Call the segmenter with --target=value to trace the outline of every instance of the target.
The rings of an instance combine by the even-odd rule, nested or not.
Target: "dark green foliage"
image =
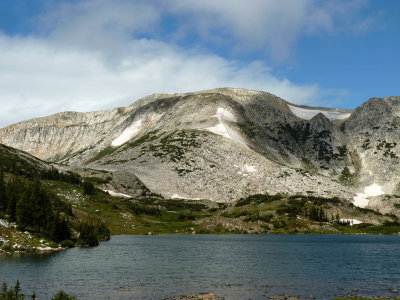
[[[257,204],[266,203],[270,203],[281,199],[284,197],[279,193],[275,195],[261,194],[257,194],[249,196],[245,198],[242,198],[237,201],[235,205],[237,207],[239,207],[250,204],[250,203]]]
[[[354,205],[353,203],[350,203],[350,206],[354,208],[358,211],[362,212],[364,214],[371,213],[377,215],[383,215],[380,212],[372,209],[367,208],[363,208],[355,206]]]
[[[83,181],[83,186],[84,194],[87,195],[93,195],[95,192],[95,188],[92,182],[85,181],[84,183]]]
[[[16,208],[16,217],[18,226],[22,229],[29,227],[40,232],[45,232],[49,223],[51,223],[54,217],[53,213],[51,200],[54,194],[49,193],[49,191],[43,187],[38,179],[32,182],[28,182],[26,188],[22,197],[18,200]]]
[[[341,145],[343,146],[338,147],[339,155],[339,157],[345,157],[347,154],[347,146],[345,145]]]
[[[384,150],[383,156],[384,155],[385,157],[396,158],[397,158],[397,155],[391,150],[397,146],[397,143],[395,142],[391,143],[389,142],[383,141],[378,144],[377,143],[376,149],[379,150]]]
[[[21,290],[20,283],[17,279],[16,285],[12,288],[9,289],[6,282],[5,281],[3,282],[1,291],[0,296],[0,300],[23,300],[25,299],[25,295],[21,293]]]
[[[110,229],[103,223],[99,223],[97,227],[97,236],[98,240],[109,240],[111,236]]]
[[[226,212],[222,214],[222,216],[230,218],[238,218],[242,216],[251,216],[252,214],[252,212],[245,210],[239,210],[231,212],[230,213]]]
[[[55,220],[53,223],[51,235],[52,240],[58,243],[62,241],[67,240],[71,238],[71,232],[68,220],[64,218],[61,218],[57,216],[55,216]]]
[[[251,222],[262,221],[268,223],[272,220],[273,216],[274,215],[269,214],[263,215],[259,215],[261,214],[257,211],[256,213],[252,214],[244,219],[245,222]]]
[[[95,222],[91,221],[90,223],[85,222],[81,223],[78,227],[79,237],[77,243],[82,246],[88,247],[95,246],[99,245],[99,240],[110,240],[110,231],[108,227],[103,223],[99,221]]]
[[[81,179],[80,175],[77,174],[69,171],[65,172],[61,172],[57,169],[53,167],[51,167],[51,168],[47,170],[41,171],[41,179],[46,179],[50,180],[61,181],[74,184],[79,184],[81,183]]]
[[[191,220],[195,220],[195,217],[191,211],[184,211],[179,214],[178,219],[181,221]]]
[[[77,298],[73,296],[69,296],[68,294],[61,290],[55,295],[56,296],[50,299],[53,300],[78,300]]]
[[[5,190],[6,199],[5,203],[7,203],[6,207],[2,206],[0,210],[7,213],[11,221],[16,221],[19,228],[23,230],[30,230],[41,234],[53,239],[57,242],[65,239],[70,238],[70,233],[68,220],[60,219],[59,216],[62,212],[65,215],[71,214],[71,205],[62,201],[57,195],[49,190],[46,186],[42,185],[39,179],[35,178],[33,181],[20,178],[21,177],[14,177],[7,182]]]
[[[36,177],[40,174],[40,169],[36,167],[38,163],[32,159],[28,159],[26,158],[22,159],[18,154],[17,150],[7,146],[0,144],[0,167],[3,171],[28,178]]]
[[[247,121],[244,123],[238,123],[239,128],[240,126],[241,131],[251,138],[255,138],[256,134],[257,132],[258,134],[258,128],[261,126],[256,123],[251,121]]]
[[[93,225],[88,223],[81,223],[79,226],[78,230],[79,232],[79,236],[78,243],[82,246],[90,247],[99,245],[99,242],[97,238],[97,230],[96,226]]]
[[[5,211],[7,207],[7,203],[6,188],[4,176],[4,171],[2,170],[0,170],[0,211]]]
[[[164,206],[167,210],[175,210],[186,209],[192,211],[201,211],[208,208],[207,207],[207,206],[201,203],[193,201],[188,201],[176,199],[166,199],[168,200],[163,200],[159,201],[160,205]]]
[[[313,205],[306,214],[307,217],[311,220],[319,222],[327,222],[328,220],[328,218],[325,212],[322,207],[318,207],[314,205]]]
[[[286,130],[292,137],[297,143],[302,144],[306,142],[310,137],[311,133],[310,128],[310,123],[309,123],[297,122],[299,123],[294,123],[293,126],[289,124],[287,124],[284,126],[282,126],[282,129]]]
[[[154,131],[152,131],[145,134],[139,138],[129,143],[124,147],[127,147],[134,148],[139,146],[147,142],[150,142],[155,140],[159,137],[157,135],[158,131],[156,130]]]
[[[195,131],[174,131],[176,132],[169,133],[165,135],[156,143],[151,144],[146,147],[142,147],[142,151],[146,151],[151,152],[153,156],[163,158],[169,157],[170,160],[174,162],[179,161],[183,158],[187,150],[191,148],[195,148],[201,145],[195,140],[199,135],[199,133]]]
[[[143,205],[135,203],[129,201],[128,203],[128,207],[134,214],[139,215],[143,215],[141,214],[155,216],[160,216],[161,214],[161,210],[157,207],[150,205]]]
[[[8,288],[6,281],[3,282],[0,294],[0,300],[23,300],[25,299],[25,295],[21,293],[21,288],[20,283],[17,279],[16,285],[12,288]],[[61,290],[55,295],[56,296],[50,299],[55,300],[78,300],[75,296],[70,296],[63,291]],[[33,300],[37,300],[36,293],[35,295],[34,291],[30,297]]]
[[[99,184],[105,184],[112,180],[112,178],[111,177],[107,177],[107,179],[105,179],[97,177],[85,177],[84,180],[86,182],[90,182],[94,184],[94,183]]]
[[[272,225],[273,225],[275,229],[286,229],[287,227],[287,223],[285,221],[281,221],[278,220],[274,221],[273,220]]]
[[[60,244],[61,247],[67,248],[71,248],[75,247],[75,243],[73,241],[69,240],[63,240]]]
[[[340,182],[344,184],[350,185],[354,183],[355,179],[355,174],[352,174],[348,168],[349,167],[345,167],[341,173],[341,175],[339,177]]]
[[[114,148],[110,146],[102,150],[96,155],[92,158],[85,162],[85,166],[86,165],[90,163],[100,159],[108,155],[113,153],[117,148]]]
[[[298,200],[290,199],[289,201],[277,209],[276,211],[279,215],[288,214],[289,217],[292,218],[296,218],[297,215],[303,215],[304,207],[306,201],[302,199],[303,200]]]
[[[400,209],[400,203],[395,203],[394,206],[395,208]]]

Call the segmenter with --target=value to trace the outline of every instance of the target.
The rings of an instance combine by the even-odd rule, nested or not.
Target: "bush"
[[[73,241],[69,240],[65,240],[61,242],[60,245],[61,247],[66,248],[71,248],[75,247],[75,243]]]
[[[99,242],[97,238],[97,228],[94,226],[90,224],[86,223],[82,223],[79,227],[79,238],[78,243],[82,246],[89,246],[87,247],[95,246],[99,245]]]
[[[9,289],[7,285],[6,281],[3,282],[0,295],[0,300],[21,300],[25,299],[25,295],[21,293],[21,290],[20,283],[17,279],[16,285],[12,288]]]
[[[54,248],[58,248],[59,246],[60,245],[52,241],[48,244],[49,247]]]
[[[69,296],[68,294],[61,290],[56,294],[56,296],[50,299],[53,300],[78,300],[77,298],[73,296]]]
[[[97,228],[97,238],[100,240],[110,240],[111,234],[110,235],[110,230],[105,224],[101,223]]]
[[[95,191],[95,188],[92,182],[85,181],[83,184],[84,194],[87,195],[93,195]]]

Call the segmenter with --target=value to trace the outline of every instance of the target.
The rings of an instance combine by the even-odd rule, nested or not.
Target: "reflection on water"
[[[0,258],[0,281],[6,280],[12,285],[18,278],[25,292],[30,294],[33,290],[41,298],[49,298],[61,289],[82,299],[155,299],[175,295],[211,292],[227,299],[264,299],[269,295],[283,294],[308,296],[312,294],[322,299],[349,292],[354,288],[359,289],[359,295],[390,295],[390,289],[400,289],[400,237],[394,236],[275,235],[173,235],[169,236],[114,236],[111,241],[102,243],[98,248],[76,248],[52,254]]]

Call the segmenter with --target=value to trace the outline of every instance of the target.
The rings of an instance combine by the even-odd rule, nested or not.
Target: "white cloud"
[[[305,35],[317,35],[346,30],[354,31],[365,23],[365,19],[357,20],[358,13],[368,4],[366,0],[350,0],[346,1],[330,0],[323,1],[313,0],[254,0],[250,1],[236,0],[201,0],[177,0],[168,2],[168,9],[171,13],[183,17],[187,34],[198,32],[205,42],[218,43],[225,43],[233,38],[236,42],[235,48],[241,50],[267,50],[275,59],[282,60],[293,54],[298,39]]]
[[[65,49],[50,41],[36,38],[12,38],[2,35],[0,39],[0,102],[2,106],[0,117],[2,126],[21,120],[67,110],[86,111],[107,108],[120,105],[127,105],[139,98],[154,93],[170,93],[194,91],[224,86],[241,87],[269,91],[294,102],[303,103],[318,99],[322,91],[317,86],[298,86],[285,79],[277,79],[258,62],[246,65],[214,55],[192,52],[177,48],[161,42],[144,40],[132,41],[131,46],[134,50],[129,56],[125,56],[113,66],[101,55],[97,55],[91,51]]]
[[[250,5],[248,1],[217,1],[205,0],[201,1],[181,0],[167,1],[87,0],[57,5],[38,18],[42,33],[37,35],[14,37],[0,34],[0,126],[31,118],[67,110],[85,111],[103,109],[130,104],[139,98],[154,93],[172,93],[193,91],[228,86],[268,91],[294,103],[316,103],[324,96],[337,93],[322,89],[315,85],[298,85],[285,78],[277,78],[265,62],[255,61],[245,64],[237,60],[225,58],[212,52],[205,42],[199,42],[198,49],[183,48],[161,36],[161,18],[171,15],[179,19],[181,26],[172,35],[181,29],[191,27],[185,34],[196,31],[205,39],[224,40],[224,34],[230,36],[232,47],[242,44],[246,47],[267,47],[285,57],[300,35],[333,30],[335,17],[318,1],[308,0],[298,0],[289,2],[274,0],[267,1],[253,0]]]

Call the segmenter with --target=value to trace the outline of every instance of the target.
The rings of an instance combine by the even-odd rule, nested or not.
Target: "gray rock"
[[[84,169],[107,170],[114,179],[104,188],[131,195],[146,194],[153,192],[168,197],[191,199],[208,199],[214,201],[229,202],[250,194],[261,193],[286,193],[291,194],[313,192],[314,196],[339,197],[351,200],[354,195],[373,183],[379,184],[387,194],[400,192],[399,144],[400,138],[400,97],[372,98],[354,111],[293,105],[269,93],[240,89],[223,88],[193,93],[169,95],[151,95],[140,100],[127,107],[105,111],[85,113],[66,112],[47,117],[29,120],[0,129],[0,142],[25,151],[42,159],[56,161],[68,165],[62,167],[85,173]],[[376,200],[391,213],[400,213],[392,208],[393,203],[384,203]],[[121,140],[126,143],[111,144]]]

